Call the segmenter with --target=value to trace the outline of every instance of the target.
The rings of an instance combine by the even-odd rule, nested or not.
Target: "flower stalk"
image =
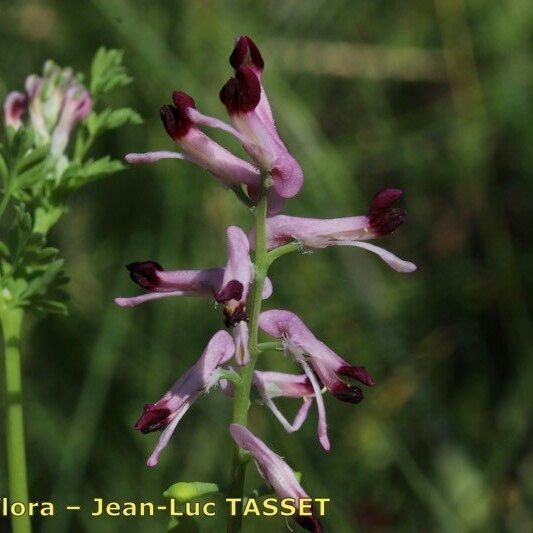
[[[5,388],[4,386],[8,469],[9,475],[9,499],[13,502],[21,502],[25,504],[29,503],[25,444],[24,420],[22,394],[22,383],[20,341],[21,329],[23,318],[23,310],[19,309],[5,309],[0,315],[3,333],[5,373]],[[28,513],[21,516],[12,516],[11,521],[13,533],[31,533],[31,523]]]
[[[251,291],[251,298],[249,320],[249,344],[250,362],[242,369],[240,382],[235,384],[233,415],[233,422],[246,427],[247,423],[253,373],[258,357],[261,352],[258,342],[259,318],[261,310],[263,289],[269,265],[269,260],[267,256],[266,237],[267,196],[265,190],[262,195],[254,212],[257,231],[257,240],[254,261],[254,279]],[[249,457],[236,446],[234,451],[232,469],[232,478],[227,497],[239,498],[243,497],[246,468]],[[242,515],[238,513],[234,516],[230,516],[228,520],[228,531],[234,533],[240,532],[242,525]]]

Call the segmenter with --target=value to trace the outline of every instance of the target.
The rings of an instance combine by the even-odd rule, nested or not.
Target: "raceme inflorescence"
[[[397,272],[413,272],[415,265],[368,241],[390,234],[405,221],[405,212],[394,205],[403,193],[397,189],[385,189],[375,195],[366,214],[334,219],[302,218],[280,214],[287,200],[297,195],[304,182],[303,170],[279,135],[263,82],[264,61],[252,38],[238,37],[230,59],[234,74],[220,90],[220,99],[226,108],[231,124],[203,114],[191,96],[181,91],[172,92],[172,104],[162,106],[160,114],[165,130],[180,150],[128,154],[125,160],[131,163],[153,163],[161,159],[181,159],[203,167],[224,187],[231,190],[249,207],[254,219],[253,228],[247,232],[236,226],[227,227],[227,259],[225,264],[199,270],[166,270],[156,261],[135,262],[127,266],[132,280],[146,291],[143,295],[114,299],[119,306],[128,307],[156,299],[177,296],[198,296],[213,300],[222,306],[224,323],[229,332],[222,330],[212,336],[202,356],[157,402],[146,405],[135,427],[142,432],[162,431],[158,444],[148,460],[148,465],[154,467],[182,417],[195,401],[218,385],[235,402],[230,432],[236,444],[231,482],[224,492],[228,496],[242,497],[244,474],[250,456],[254,459],[261,475],[280,498],[292,497],[296,501],[307,496],[291,468],[246,427],[250,395],[254,394],[270,410],[288,432],[297,431],[308,416],[311,406],[316,403],[318,415],[318,440],[325,451],[329,450],[324,392],[343,402],[360,403],[364,392],[354,382],[371,388],[375,381],[365,368],[350,363],[319,340],[299,317],[287,310],[262,310],[262,302],[273,293],[273,284],[266,274],[272,262],[289,252],[320,249],[331,246],[352,246],[373,252]],[[294,374],[255,369],[260,353],[274,349],[295,361],[300,373]],[[235,137],[248,157],[235,155],[204,133],[207,128],[219,129]],[[273,400],[280,397],[294,398],[303,402],[293,422],[288,422]],[[309,531],[323,531],[315,512],[309,518],[296,513],[295,519]],[[232,516],[228,525],[231,532],[240,530],[241,518]],[[259,329],[276,340],[258,343]]]

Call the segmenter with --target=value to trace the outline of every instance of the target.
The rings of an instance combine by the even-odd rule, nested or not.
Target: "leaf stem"
[[[277,259],[282,256],[295,251],[300,251],[303,249],[303,245],[298,241],[294,241],[287,244],[278,247],[274,249],[267,253],[267,258],[269,266]]]
[[[29,503],[23,413],[20,338],[23,313],[22,309],[4,309],[0,316],[3,332],[5,368],[5,405],[7,448],[7,458],[9,478],[9,498],[11,502],[20,502],[25,504]],[[11,521],[13,533],[31,533],[31,524],[29,514],[26,513],[20,516],[12,516]]]
[[[258,321],[261,310],[263,288],[269,264],[266,247],[266,224],[267,202],[266,196],[264,193],[254,211],[256,232],[256,247],[254,261],[254,280],[251,291],[251,298],[249,318],[249,342],[250,362],[242,370],[240,383],[235,384],[233,418],[233,422],[246,426],[250,401],[249,401],[253,373],[257,359],[261,351],[258,344]],[[232,473],[232,478],[227,497],[236,498],[243,498],[245,476],[248,456],[235,447],[233,458]],[[237,512],[235,516],[229,516],[227,531],[233,533],[238,533],[242,527],[242,513]]]

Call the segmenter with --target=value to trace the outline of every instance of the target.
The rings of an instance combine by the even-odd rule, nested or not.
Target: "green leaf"
[[[2,241],[0,241],[0,257],[9,258],[11,253],[9,248],[6,243],[5,243]]]
[[[121,108],[116,110],[106,109],[100,113],[94,113],[90,115],[87,125],[89,131],[91,135],[96,136],[104,131],[118,128],[126,124],[142,124],[142,119],[140,115],[132,109],[128,108]]]
[[[5,159],[1,153],[0,154],[0,179],[4,187],[6,186],[9,180],[9,170]]]
[[[68,310],[67,306],[64,302],[44,300],[42,301],[38,301],[33,304],[35,310],[45,313],[66,315],[68,314]]]
[[[90,92],[95,100],[102,94],[118,86],[125,86],[131,82],[131,78],[126,74],[126,70],[122,64],[123,55],[123,51],[111,49],[111,50],[101,47],[97,52],[94,57],[91,68],[91,73]]]

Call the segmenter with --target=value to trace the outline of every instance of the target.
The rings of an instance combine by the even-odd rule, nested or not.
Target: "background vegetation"
[[[193,94],[201,110],[225,117],[217,92],[230,74],[227,58],[236,35],[252,34],[266,59],[265,80],[282,134],[307,173],[303,194],[288,204],[287,212],[312,216],[339,216],[364,212],[372,195],[385,185],[404,188],[408,222],[386,245],[419,265],[418,273],[400,276],[374,257],[357,250],[338,249],[285,258],[272,269],[275,292],[267,307],[285,307],[302,314],[316,334],[349,360],[367,365],[379,383],[359,407],[327,399],[332,451],[326,456],[316,441],[314,417],[291,437],[260,407],[252,411],[251,426],[302,473],[304,485],[312,495],[332,497],[327,531],[532,531],[533,457],[530,446],[533,376],[531,307],[533,255],[528,240],[531,227],[532,117],[531,99],[533,10],[528,0],[485,2],[478,0],[392,1],[315,0],[274,2],[95,0],[85,2],[0,0],[0,96],[22,86],[25,74],[39,71],[46,58],[86,71],[98,46],[123,48],[134,83],[115,97],[140,111],[146,124],[110,133],[96,150],[114,155],[172,146],[160,123],[157,112],[175,87]],[[113,296],[137,294],[122,265],[134,260],[155,259],[168,268],[215,266],[225,261],[224,226],[234,222],[249,227],[246,210],[193,165],[169,161],[150,167],[134,167],[107,181],[96,182],[74,198],[71,211],[54,233],[53,242],[65,251],[70,282],[70,317],[35,318],[31,325],[33,344],[25,346],[25,388],[32,497],[58,503],[87,502],[94,498],[158,501],[165,487],[178,480],[227,480],[231,445],[227,429],[231,404],[217,392],[198,402],[186,417],[157,469],[149,470],[143,465],[157,435],[144,436],[131,429],[144,403],[155,400],[202,351],[209,334],[220,327],[220,317],[205,300],[169,299],[134,309],[117,309],[112,303]],[[94,520],[86,514],[63,514],[39,526],[44,533],[165,530],[166,519]],[[285,530],[285,523],[249,519],[246,531]],[[272,368],[292,368],[273,354],[264,360]],[[220,522],[203,523],[204,531],[221,531]],[[1,459],[0,493],[5,493],[6,472]]]

